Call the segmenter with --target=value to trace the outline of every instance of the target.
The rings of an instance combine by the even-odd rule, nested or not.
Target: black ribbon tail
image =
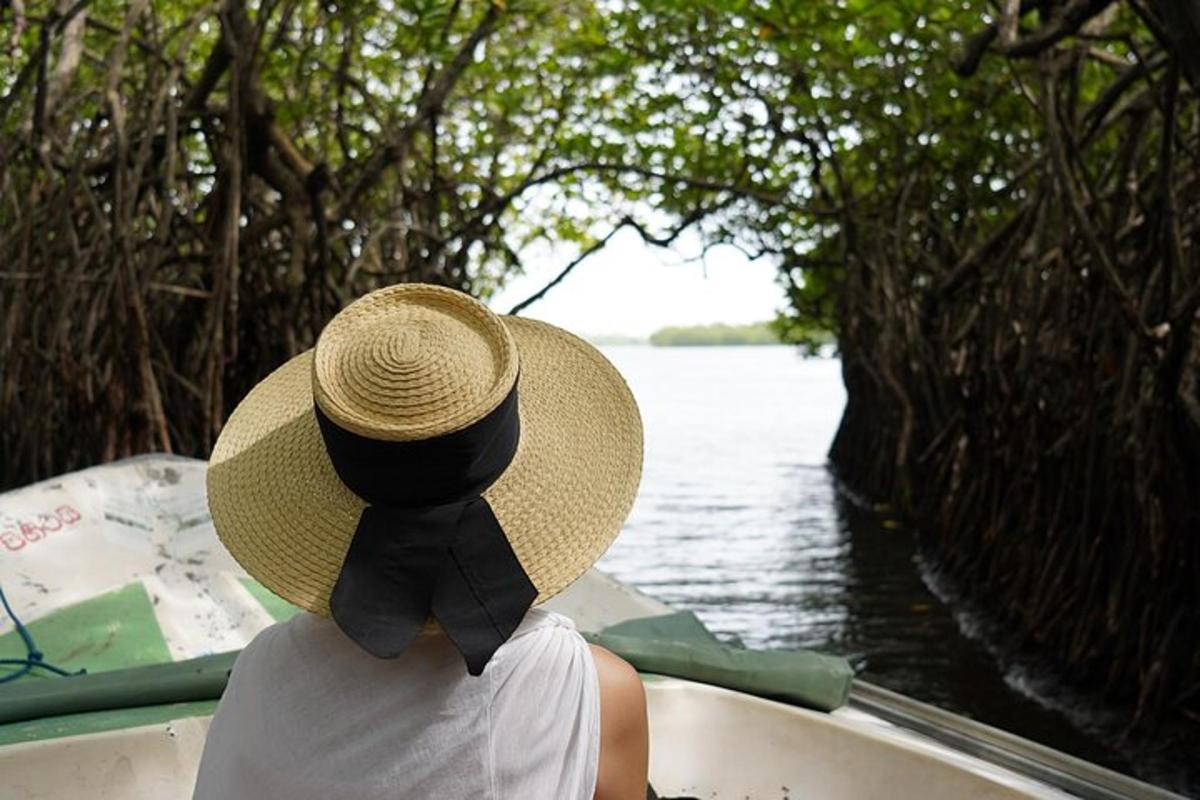
[[[413,642],[430,615],[436,577],[447,556],[447,543],[457,524],[460,508],[456,505],[417,510],[397,509],[380,506],[367,506],[363,511],[330,598],[331,613],[339,628],[350,638],[370,653],[381,658],[395,658]]]
[[[511,637],[535,599],[538,593],[519,562],[490,506],[482,497],[465,504],[455,537],[436,579],[432,602],[432,612],[465,659],[469,675],[478,676],[499,647]]]
[[[506,471],[518,448],[521,433],[517,381],[494,409],[467,427],[427,439],[408,441],[378,440],[343,429],[316,404],[313,409],[329,458],[342,483],[369,504],[362,513],[329,600],[333,619],[347,636],[370,653],[381,658],[396,658],[412,643],[432,613],[463,655],[471,675],[479,675],[498,648],[514,633],[538,593],[512,549],[490,506],[480,494]]]

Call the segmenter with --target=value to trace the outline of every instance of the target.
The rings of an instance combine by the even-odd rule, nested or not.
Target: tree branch
[[[598,240],[579,254],[561,270],[553,279],[532,295],[515,305],[507,313],[511,315],[516,315],[529,306],[543,298],[549,291],[559,284],[581,263],[595,253],[604,248],[619,231],[631,224],[631,220],[626,218],[602,238]]]
[[[477,47],[495,30],[500,14],[500,6],[495,2],[490,2],[486,12],[462,44],[452,60],[427,86],[418,99],[413,116],[389,143],[374,151],[363,166],[358,180],[353,183],[340,204],[341,209],[352,208],[364,192],[374,184],[388,167],[403,159],[409,149],[414,132],[431,115],[439,111],[473,59]]]
[[[1045,25],[1033,34],[1023,38],[1016,38],[1016,22],[1012,17],[1019,17],[1041,5],[1040,3],[1021,3],[1019,11],[1014,15],[1006,14],[1000,22],[991,24],[969,37],[962,51],[952,62],[952,68],[960,77],[969,77],[976,72],[988,48],[999,38],[1000,42],[997,51],[1009,58],[1027,58],[1037,56],[1064,39],[1077,33],[1087,22],[1101,13],[1116,0],[1070,0],[1055,16],[1053,21]]]

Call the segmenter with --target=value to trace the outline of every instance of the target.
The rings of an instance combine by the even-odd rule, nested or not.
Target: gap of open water
[[[598,566],[676,608],[693,610],[715,633],[740,636],[748,646],[768,649],[807,648],[845,655],[863,679],[1114,769],[1179,788],[1196,779],[1188,766],[1158,756],[1133,760],[1109,743],[1101,714],[1080,706],[1081,700],[1025,667],[1002,667],[969,617],[944,603],[931,589],[912,534],[853,504],[840,494],[827,467],[827,454],[846,400],[837,359],[805,359],[791,347],[686,347],[610,346],[602,349],[625,376],[639,403],[645,427],[645,462],[641,490],[625,530]]]

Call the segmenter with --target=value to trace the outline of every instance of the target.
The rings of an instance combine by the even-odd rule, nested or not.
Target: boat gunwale
[[[892,691],[856,678],[851,687],[847,708],[869,715],[955,750],[975,757],[1087,800],[1122,800],[1133,797],[1148,800],[1187,800],[1186,797],[1006,731]]]

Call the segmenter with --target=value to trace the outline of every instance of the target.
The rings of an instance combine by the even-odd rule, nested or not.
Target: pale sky
[[[678,253],[645,245],[632,229],[615,236],[607,247],[576,267],[571,274],[539,301],[520,313],[524,316],[542,320],[584,336],[619,334],[643,337],[666,325],[741,324],[770,320],[786,302],[782,288],[776,281],[776,267],[764,258],[752,262],[732,246],[710,249],[704,263],[686,260],[699,249],[682,244]],[[552,255],[527,259],[528,273],[515,278],[489,304],[495,312],[504,313],[544,286],[571,258]]]

